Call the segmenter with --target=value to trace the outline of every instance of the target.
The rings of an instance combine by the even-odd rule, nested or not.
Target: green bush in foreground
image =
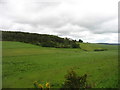
[[[49,90],[50,86],[50,83],[47,82],[45,85],[41,84],[36,81],[34,83],[34,87],[36,88],[40,88],[42,90],[42,89]]]
[[[78,76],[74,70],[70,70],[66,75],[65,77],[66,79],[63,85],[63,88],[71,88],[69,89],[78,88],[76,89],[85,88],[90,88],[92,87],[88,85],[87,80],[87,74],[85,74],[82,76]]]
[[[82,76],[78,76],[74,70],[70,70],[65,76],[66,79],[62,85],[63,86],[59,88],[62,89],[67,89],[67,88],[71,90],[74,90],[72,89],[77,88],[79,90],[82,88],[92,88],[90,87],[92,86],[88,85],[87,80],[87,74],[85,74]],[[48,89],[49,90],[51,88],[52,88],[54,87],[50,87],[53,85],[50,86],[50,83],[46,83],[45,85],[41,84],[36,81],[34,83],[34,87],[37,88],[41,88],[39,89],[44,90]]]

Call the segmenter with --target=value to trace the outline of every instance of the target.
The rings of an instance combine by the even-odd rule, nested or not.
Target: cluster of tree
[[[82,43],[83,43],[83,40],[79,39],[79,42]]]
[[[76,40],[72,40],[68,38],[62,38],[54,35],[40,34],[32,33],[20,32],[6,31],[2,31],[2,40],[5,41],[17,41],[27,43],[29,43],[42,46],[45,47],[49,47],[64,48],[80,48],[79,43],[78,45]]]

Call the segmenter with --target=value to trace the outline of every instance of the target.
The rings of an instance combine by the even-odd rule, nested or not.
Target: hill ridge
[[[32,33],[26,32],[12,31],[2,31],[2,41],[17,41],[21,42],[28,43],[41,46],[45,47],[49,47],[62,48],[80,48],[80,47],[76,40],[73,40],[69,38],[62,38],[55,35],[42,34]]]

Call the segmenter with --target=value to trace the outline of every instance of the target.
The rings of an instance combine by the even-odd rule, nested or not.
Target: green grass
[[[86,43],[80,43],[81,49],[88,51],[93,51],[95,49],[104,49],[113,50],[117,50],[118,48],[118,46],[114,45],[104,45],[100,44]]]
[[[2,43],[3,45],[3,88],[34,88],[33,83],[34,81],[38,81],[41,83],[51,82],[50,83],[56,85],[53,87],[58,87],[60,86],[58,85],[63,83],[65,79],[64,76],[70,68],[73,68],[78,74],[79,75],[88,74],[88,80],[93,86],[94,84],[94,88],[102,88],[100,87],[109,88],[113,88],[117,87],[118,73],[118,53],[117,46],[111,45],[104,45],[84,43],[80,44],[82,49],[77,49],[53,48],[49,48],[36,46],[34,45],[17,42],[11,42],[5,41]],[[104,48],[109,49],[106,51],[100,51],[98,52],[92,51],[97,48]],[[85,49],[88,51],[81,50]]]

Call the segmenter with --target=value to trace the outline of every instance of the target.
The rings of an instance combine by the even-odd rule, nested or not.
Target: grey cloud
[[[80,26],[80,27],[84,27],[89,29],[91,32],[96,33],[103,33],[116,32],[117,30],[117,21],[112,23],[115,24],[111,26],[108,24],[110,26],[105,25],[104,23],[110,22],[111,21],[116,20],[116,17],[107,17],[95,16],[88,17],[90,16],[88,16],[82,19],[77,21],[73,21],[73,24],[76,24]],[[106,28],[105,30],[105,27],[112,27],[110,28]]]
[[[92,42],[97,41],[102,41],[100,40],[107,41],[106,38],[108,38],[108,35],[106,34],[111,33],[113,36],[112,32],[117,34],[117,27],[116,14],[110,15],[106,13],[102,12],[101,14],[93,13],[92,12],[87,15],[85,11],[81,9],[82,7],[78,4],[74,3],[74,5],[71,5],[73,4],[68,2],[73,2],[73,0],[65,0],[67,1],[59,0],[18,0],[13,3],[13,0],[5,0],[6,2],[6,4],[5,5],[1,3],[4,8],[2,7],[0,7],[0,12],[4,12],[0,15],[0,24],[1,24],[0,28],[12,30],[19,30],[33,32],[41,33],[54,34],[60,36],[64,36],[71,37],[75,39],[83,38],[84,39]],[[100,35],[101,35],[105,38],[104,40],[100,38]],[[80,2],[80,0],[76,0],[76,2]],[[98,39],[93,38],[95,37],[99,37]],[[20,4],[17,3],[17,2],[18,1],[20,2]],[[3,0],[0,1],[3,2]],[[91,11],[93,9],[92,7]],[[93,41],[90,40],[93,39]],[[112,11],[107,11],[110,12]]]
[[[65,19],[63,16],[48,16],[46,17],[40,17],[42,18],[37,17],[36,19],[31,19],[27,18],[29,19],[23,19],[25,18],[22,19],[20,18],[15,21],[15,22],[23,24],[28,24],[38,26],[43,26],[48,27],[54,29],[60,28],[68,24],[69,23],[72,25],[77,25],[77,26],[86,28],[92,32],[95,33],[102,33],[100,34],[105,33],[117,33],[117,25],[113,25],[105,24],[103,24],[109,22],[107,21],[112,21],[112,18],[114,17],[106,17],[108,18],[104,17],[98,17],[100,16],[96,17],[98,16],[94,17],[95,16],[91,17],[93,16],[89,17],[89,16],[84,18],[80,20],[78,19],[76,22],[74,19],[75,17],[72,18],[72,19],[66,16],[65,15]],[[70,32],[66,29],[65,33],[66,32],[68,32],[66,31]],[[116,22],[112,22],[116,24],[118,23]],[[69,30],[71,30],[72,31],[70,27]],[[79,31],[82,29],[77,30]]]

